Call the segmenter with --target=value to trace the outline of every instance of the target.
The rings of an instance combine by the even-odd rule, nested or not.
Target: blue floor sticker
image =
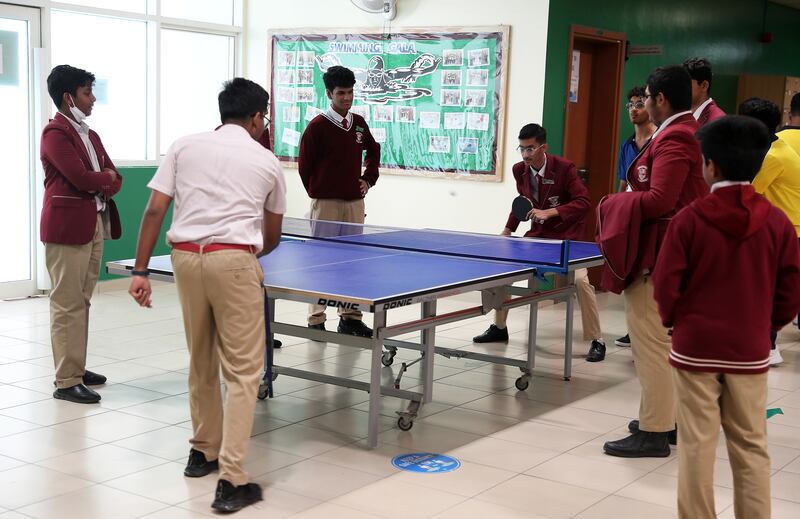
[[[392,459],[392,465],[399,469],[412,472],[423,473],[442,473],[454,471],[460,467],[461,463],[456,459],[452,457],[444,455],[432,453],[411,453],[397,456]]]

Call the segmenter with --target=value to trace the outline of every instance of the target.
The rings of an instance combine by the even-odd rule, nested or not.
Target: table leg
[[[515,381],[515,385],[519,390],[523,391],[527,389],[535,366],[535,355],[538,320],[538,301],[533,301],[529,306],[528,339],[528,348],[525,368],[520,368],[523,374]],[[535,291],[538,287],[536,277],[532,276],[528,281],[528,287],[531,291]]]
[[[571,292],[566,300],[567,305],[566,314],[565,339],[564,379],[565,380],[570,380],[571,376],[572,346],[573,348],[573,322],[575,301],[573,296],[575,289],[575,275],[574,271],[570,271],[567,275],[567,285]]]
[[[372,349],[372,355],[370,375],[369,404],[368,431],[368,447],[373,448],[377,446],[377,438],[379,426],[380,408],[380,403],[381,373],[382,367],[381,358],[383,354],[383,340],[379,336],[380,332],[386,327],[386,316],[385,312],[381,311],[374,314]]]
[[[426,328],[421,333],[421,338],[422,352],[424,356],[422,367],[423,391],[423,403],[428,403],[432,401],[433,378],[435,349],[435,328]],[[436,301],[422,302],[421,313],[423,319],[436,316]]]

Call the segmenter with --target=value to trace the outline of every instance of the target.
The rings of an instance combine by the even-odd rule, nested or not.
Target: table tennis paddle
[[[528,214],[533,208],[533,205],[530,199],[524,196],[520,195],[515,198],[512,203],[512,213],[518,220],[523,221],[529,221]]]

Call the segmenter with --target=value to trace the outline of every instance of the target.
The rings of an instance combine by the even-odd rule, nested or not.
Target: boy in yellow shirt
[[[769,100],[758,98],[749,98],[742,102],[739,108],[739,114],[755,118],[765,124],[770,133],[773,140],[761,167],[752,184],[757,192],[764,195],[771,203],[783,211],[792,223],[800,238],[800,156],[785,139],[779,138],[774,134],[780,122],[781,113],[776,104]],[[775,341],[777,333],[772,332],[772,349],[769,363],[773,366],[784,362]]]
[[[800,92],[795,94],[790,101],[790,111],[788,124],[781,129],[776,136],[791,146],[794,151],[800,155]]]

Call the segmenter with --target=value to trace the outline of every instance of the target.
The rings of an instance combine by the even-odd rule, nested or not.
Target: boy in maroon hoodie
[[[756,192],[750,183],[759,169],[771,141],[762,123],[742,116],[727,116],[708,124],[697,132],[704,158],[703,175],[712,193],[693,202],[671,220],[653,274],[654,294],[664,326],[673,328],[671,356],[677,399],[677,419],[680,432],[678,498],[679,517],[696,519],[715,518],[713,470],[720,425],[725,433],[734,480],[734,511],[737,518],[757,519],[770,517],[770,471],[765,414],[770,347],[768,332],[788,324],[800,308],[800,252],[794,228],[785,214]]]

